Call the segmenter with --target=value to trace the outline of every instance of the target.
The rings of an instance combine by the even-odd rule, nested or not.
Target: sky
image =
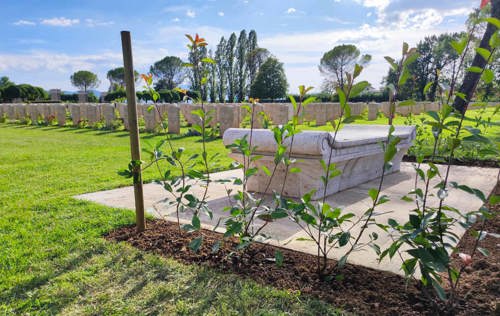
[[[123,65],[120,37],[120,31],[127,30],[131,32],[135,69],[142,73],[147,73],[150,65],[166,56],[172,55],[187,59],[187,40],[184,34],[200,34],[214,50],[221,37],[228,38],[233,31],[237,34],[243,29],[256,31],[259,46],[267,49],[284,64],[290,92],[294,93],[301,84],[315,87],[315,91],[319,91],[323,78],[317,67],[324,53],[341,44],[355,44],[363,54],[372,54],[372,60],[359,79],[368,81],[377,89],[389,68],[383,56],[400,57],[403,40],[414,46],[426,36],[448,32],[457,32],[465,30],[464,24],[469,13],[480,4],[480,0],[240,0],[195,0],[191,1],[165,0],[130,1],[126,0],[43,0],[0,0],[0,76],[7,76],[16,83],[27,83],[49,89],[77,90],[69,83],[71,74],[79,70],[87,70],[97,73],[101,83],[97,90],[106,91],[110,85],[106,77],[107,70]]]

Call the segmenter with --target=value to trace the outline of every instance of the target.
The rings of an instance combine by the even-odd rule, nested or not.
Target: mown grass
[[[139,251],[124,243],[114,244],[103,239],[102,235],[113,228],[134,223],[134,214],[131,210],[115,209],[73,199],[76,194],[130,185],[130,180],[117,176],[117,171],[126,167],[129,160],[128,134],[124,132],[111,132],[83,129],[48,127],[34,127],[0,123],[0,314],[83,315],[291,315],[337,314],[339,310],[321,301],[303,296],[299,293],[273,289],[231,274],[223,274],[207,268],[180,264],[172,260]],[[185,147],[187,152],[196,152],[201,145],[196,137],[181,137],[175,141],[177,145]],[[210,151],[217,150],[223,154],[221,165],[227,165],[227,160],[221,140],[209,142]],[[147,134],[142,137],[143,145],[147,141],[154,143],[159,137]],[[153,171],[146,171],[144,177],[148,182],[156,176]]]

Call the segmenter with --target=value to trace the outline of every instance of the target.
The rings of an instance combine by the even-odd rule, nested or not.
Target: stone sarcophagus
[[[248,180],[247,187],[249,191],[270,194],[274,191],[280,193],[284,184],[283,195],[298,198],[315,189],[313,199],[318,199],[374,179],[382,175],[384,159],[384,154],[381,143],[387,141],[388,125],[346,125],[337,135],[333,143],[334,133],[322,131],[304,131],[295,135],[290,156],[296,160],[290,167],[300,168],[301,172],[287,173],[284,164],[278,165],[273,179],[261,170],[261,166],[266,166],[271,172],[274,168],[274,156],[277,146],[272,131],[263,129],[254,129],[252,133],[252,146],[256,146],[256,155],[262,155],[262,158],[253,162],[254,166],[259,167],[259,172]],[[399,171],[402,158],[407,151],[415,137],[415,126],[397,126],[393,135],[398,136],[401,140],[397,146],[398,151],[392,161],[392,166],[385,174]],[[250,139],[250,129],[230,128],[223,134],[223,143],[227,146],[247,135],[247,139]],[[342,174],[330,180],[326,189],[321,178],[325,173],[320,162],[335,164]],[[243,164],[243,157],[241,153],[233,150],[229,156]],[[285,144],[290,152],[290,138]]]

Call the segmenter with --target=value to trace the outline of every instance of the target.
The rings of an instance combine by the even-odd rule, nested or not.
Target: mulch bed
[[[395,315],[448,314],[426,299],[416,282],[406,283],[403,277],[395,274],[359,266],[347,264],[341,272],[343,278],[335,278],[330,281],[319,281],[315,270],[316,256],[262,244],[253,244],[241,258],[230,256],[236,244],[234,240],[227,240],[217,253],[212,253],[212,245],[223,236],[213,231],[203,230],[204,241],[202,246],[196,254],[186,247],[195,236],[185,232],[179,232],[177,224],[161,220],[153,220],[147,222],[147,231],[137,234],[134,226],[120,228],[109,233],[106,238],[112,241],[125,241],[142,250],[151,251],[187,264],[197,264],[214,268],[220,271],[228,271],[256,281],[261,284],[270,285],[276,288],[298,291],[303,294],[316,297],[348,311],[360,314]],[[500,305],[499,238],[488,235],[479,245],[491,251],[489,258],[478,254],[473,258],[473,264],[466,268],[461,281],[460,300],[459,305],[453,314],[466,315],[500,314]],[[494,208],[495,216],[486,223],[485,231],[498,233],[500,225],[500,204]],[[469,253],[476,240],[469,234],[465,234],[459,244],[460,252]],[[273,261],[276,250],[280,250],[284,256],[283,267],[278,267]],[[454,264],[461,264],[458,256],[453,255]],[[495,190],[500,194],[500,185]]]
[[[487,160],[465,159],[461,159],[453,158],[451,164],[453,165],[466,166],[475,167],[496,168],[500,168],[500,160]],[[440,159],[435,159],[432,161],[428,159],[424,159],[424,163],[433,162],[437,164],[446,164],[445,157]],[[402,160],[405,162],[416,162],[416,157],[414,156],[405,155]]]

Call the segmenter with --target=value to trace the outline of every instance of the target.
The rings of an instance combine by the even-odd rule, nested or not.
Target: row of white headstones
[[[53,103],[34,103],[30,104],[14,103],[12,104],[0,104],[0,117],[5,117],[9,120],[22,120],[28,117],[34,125],[41,121],[49,122],[56,120],[59,125],[63,126],[67,124],[67,119],[71,118],[72,124],[76,126],[83,122],[90,126],[94,126],[98,122],[102,122],[106,126],[111,127],[117,119],[122,119],[125,129],[128,129],[128,118],[127,105],[120,103],[79,103],[75,104]],[[154,109],[148,111],[150,104],[139,104],[137,112],[139,117],[143,119],[146,131],[155,131],[163,120],[168,120],[168,132],[176,134],[180,134],[181,114],[188,124],[199,123],[199,118],[191,112],[202,107],[200,104],[191,104],[187,103],[175,104],[162,103],[156,105]],[[211,118],[209,125],[220,128],[221,134],[229,128],[240,127],[245,118],[248,114],[246,109],[239,104],[226,103],[222,104],[208,103],[203,106],[207,114]],[[291,103],[265,103],[254,105],[254,128],[262,128],[266,119],[276,125],[284,124],[293,117],[294,111]],[[318,126],[326,125],[330,121],[339,117],[341,111],[339,103],[311,103],[301,111],[301,122],[314,122]],[[368,120],[375,120],[380,112],[387,116],[389,112],[389,103],[350,103],[351,115],[367,114]],[[438,103],[427,103],[421,102],[410,106],[398,107],[397,111],[400,115],[417,114],[431,110],[435,111],[439,109]],[[264,116],[257,113],[264,113]]]

